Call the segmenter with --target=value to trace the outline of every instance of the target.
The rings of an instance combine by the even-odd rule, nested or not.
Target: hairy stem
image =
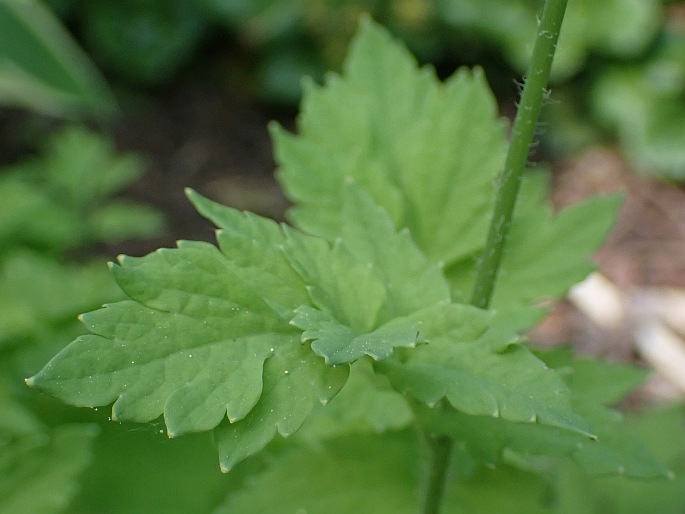
[[[547,0],[540,19],[532,57],[513,127],[511,140],[503,171],[498,180],[498,189],[492,218],[485,246],[479,263],[476,280],[470,304],[482,308],[488,308],[492,297],[503,251],[510,225],[524,169],[528,158],[530,146],[533,140],[540,112],[546,96],[546,87],[566,6],[568,0]]]
[[[504,168],[499,178],[494,210],[485,246],[478,266],[477,277],[470,303],[480,308],[487,308],[491,300],[520,185],[542,106],[545,100],[547,84],[559,34],[568,0],[546,0],[539,23],[532,57],[513,127],[511,140]],[[453,441],[448,437],[427,435],[426,440],[429,460],[427,481],[420,514],[439,514],[443,501]]]

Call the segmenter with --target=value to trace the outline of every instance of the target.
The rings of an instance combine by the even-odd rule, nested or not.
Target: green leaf
[[[418,440],[411,431],[387,433],[382,437],[369,435],[340,437],[315,446],[291,447],[261,473],[257,474],[243,489],[231,494],[224,505],[213,514],[292,513],[327,514],[347,514],[351,512],[363,514],[411,514],[419,511],[419,496],[423,485],[420,478],[425,464],[420,457]],[[447,483],[446,497],[441,511],[450,514],[464,513],[489,514],[496,512],[529,513],[541,514],[549,511],[548,506],[549,483],[540,476],[507,467],[480,469],[463,478],[451,476]]]
[[[302,341],[311,341],[311,348],[318,355],[323,356],[327,364],[332,365],[353,362],[365,355],[370,356],[376,360],[383,360],[390,356],[396,346],[413,347],[419,342],[419,334],[416,320],[407,318],[396,318],[375,330],[371,332],[360,335],[350,328],[339,323],[331,316],[308,305],[304,305],[295,310],[296,315],[290,323],[303,330]]]
[[[195,3],[182,0],[122,0],[117,2],[90,2],[82,6],[81,13],[82,29],[91,54],[120,77],[141,85],[154,85],[170,81],[177,70],[190,59],[200,42],[206,26],[203,14]]]
[[[253,514],[271,513],[348,514],[352,512],[363,514],[407,514],[417,512],[419,491],[417,478],[420,463],[411,432],[393,436],[375,437],[350,437],[332,441],[316,449],[304,447],[292,447],[264,472],[257,475],[244,489],[230,495],[224,506],[214,514]]]
[[[641,514],[652,511],[657,504],[660,513],[679,514],[685,509],[685,464],[683,457],[685,450],[685,440],[682,436],[684,416],[683,404],[651,409],[630,415],[621,425],[635,431],[652,452],[669,465],[676,474],[667,480],[635,480],[626,475],[615,475],[591,479],[576,466],[566,466],[560,469],[557,491],[559,512],[570,513],[614,512],[618,514]],[[579,504],[587,506],[580,511]]]
[[[263,236],[283,252],[272,253],[273,258],[261,273],[265,275],[282,268],[284,254],[297,273],[306,284],[309,297],[316,308],[304,303],[292,311],[294,315],[290,323],[304,331],[302,341],[312,341],[312,349],[330,364],[352,362],[365,354],[380,359],[387,358],[395,346],[414,346],[419,338],[417,321],[403,316],[422,308],[426,304],[449,301],[448,286],[438,266],[430,265],[405,232],[397,233],[384,211],[376,206],[360,189],[348,187],[345,206],[348,213],[343,229],[344,235],[332,247],[323,239],[307,236],[286,227],[285,236],[275,223],[260,223],[269,233]],[[235,233],[243,226],[231,245],[223,245],[224,252],[248,262],[263,250],[251,245],[258,233],[255,217],[218,205],[189,190],[188,195],[202,213],[218,225]],[[270,285],[262,294],[273,294],[274,285]],[[279,273],[294,273],[290,267]],[[422,282],[419,289],[416,285],[417,280]]]
[[[482,246],[487,225],[492,192],[492,179],[502,165],[505,148],[504,124],[496,119],[496,105],[481,72],[459,71],[443,86],[429,69],[418,70],[414,59],[381,28],[367,19],[354,41],[342,77],[330,76],[324,88],[307,87],[298,127],[301,135],[294,136],[277,127],[272,128],[280,179],[287,194],[296,204],[290,212],[291,219],[304,230],[333,240],[341,234],[346,188],[350,181],[367,192],[374,202],[387,211],[396,227],[407,227],[415,241],[431,262],[449,262],[472,253]]]
[[[14,441],[11,445],[0,444],[0,514],[22,514],[28,512],[53,513],[66,512],[71,499],[78,490],[76,478],[90,464],[91,458],[90,448],[97,431],[95,426],[66,425],[55,429],[48,437],[40,438],[27,437]]]
[[[591,0],[575,0],[566,13],[552,70],[555,80],[567,79],[580,71],[585,63],[587,56],[592,50],[626,59],[640,55],[653,40],[659,28],[661,15],[661,5],[658,0],[608,0],[604,2],[595,2]],[[507,59],[521,71],[525,70],[529,62],[536,30],[535,19],[540,7],[540,3],[530,0],[451,0],[440,5],[441,16],[458,33],[467,33],[502,48]],[[623,23],[612,23],[619,18]]]
[[[0,8],[0,104],[23,106],[49,115],[72,116],[77,113],[90,112],[104,117],[113,114],[116,109],[113,97],[102,78],[89,61],[87,57],[52,13],[37,0],[1,0]]]
[[[567,293],[571,286],[584,279],[595,267],[590,258],[603,242],[613,225],[621,200],[620,196],[598,197],[565,209],[555,215],[546,199],[548,192],[548,179],[540,173],[533,173],[525,178],[512,225],[492,301],[492,307],[503,313],[529,308],[537,301],[560,298]],[[452,265],[446,272],[451,282],[461,297],[468,297],[475,281],[477,253]]]
[[[527,472],[510,466],[501,465],[494,468],[482,467],[468,477],[454,482],[448,491],[445,500],[446,512],[478,514],[490,514],[500,512],[506,512],[510,514],[550,514],[554,512],[550,507],[550,486],[546,478],[536,473]]]
[[[631,391],[643,383],[649,373],[645,370],[624,364],[616,364],[587,359],[573,359],[570,350],[564,349],[541,353],[541,357],[554,368],[561,368],[566,382],[571,389],[572,402],[574,409],[586,419],[598,437],[598,444],[585,445],[573,454],[573,458],[592,475],[615,474],[638,478],[668,478],[671,473],[664,463],[652,453],[641,439],[634,434],[619,412],[609,409],[604,406],[617,404]]]
[[[457,299],[468,298],[472,289],[478,257],[484,243],[494,191],[493,179],[502,166],[506,145],[502,123],[496,117],[496,106],[480,72],[460,71],[442,85],[429,70],[419,70],[411,56],[380,28],[367,20],[355,40],[341,77],[331,76],[325,86],[307,88],[297,137],[275,127],[273,134],[279,168],[279,179],[295,204],[289,214],[294,223],[306,231],[333,240],[352,235],[344,227],[354,210],[348,206],[350,183],[367,193],[372,201],[387,212],[394,226],[406,228],[415,242],[431,263],[444,263]],[[543,299],[559,297],[594,269],[588,257],[597,250],[613,223],[619,198],[597,199],[566,209],[554,217],[547,201],[547,184],[541,176],[535,175],[525,179],[519,210],[515,215],[493,303],[502,317]],[[524,317],[528,326],[535,321],[532,310]],[[367,223],[374,223],[375,216],[366,215]]]
[[[597,404],[610,406],[619,403],[629,393],[644,383],[650,373],[649,370],[632,365],[612,363],[595,359],[581,358],[573,358],[571,347],[537,352],[536,355],[552,368],[560,370],[571,390],[572,396],[579,401],[590,397]]]
[[[405,397],[392,388],[385,376],[374,373],[371,362],[367,359],[360,359],[350,366],[350,376],[341,391],[328,404],[315,406],[311,415],[295,437],[311,444],[318,444],[319,441],[352,434],[363,434],[376,433],[407,428],[414,420],[414,415]]]
[[[204,243],[180,242],[177,250],[162,249],[144,258],[121,257],[114,271],[118,283],[132,300],[117,303],[81,317],[93,334],[82,336],[57,356],[29,383],[75,404],[93,406],[114,402],[113,418],[149,421],[164,413],[170,435],[212,429],[227,415],[232,421],[243,418],[261,395],[263,362],[280,345],[299,344],[297,334],[247,283],[250,273],[227,260],[214,246]]]
[[[590,428],[572,409],[570,393],[560,376],[535,357],[530,351],[518,342],[504,339],[498,331],[491,330],[478,339],[458,339],[444,332],[444,328],[424,324],[423,329],[431,343],[417,348],[405,362],[394,360],[378,363],[377,368],[387,375],[395,388],[404,391],[429,406],[436,406],[444,397],[454,409],[471,416],[488,416],[518,423],[541,424],[556,427],[590,437]],[[440,328],[437,332],[432,336],[433,330]]]
[[[672,477],[672,473],[664,463],[658,459],[624,422],[623,415],[595,403],[587,397],[584,401],[578,400],[573,403],[576,411],[585,417],[591,425],[598,438],[598,444],[592,444],[586,445],[573,454],[573,458],[588,472],[595,475],[614,474],[643,479],[666,478]]]
[[[215,436],[222,471],[227,472],[237,463],[260,450],[273,439],[276,433],[284,437],[294,434],[304,422],[311,411],[315,401],[325,404],[339,391],[346,382],[349,372],[349,366],[328,367],[305,346],[291,344],[275,350],[273,357],[267,360],[264,369],[264,388],[259,401],[245,418],[230,424],[225,422],[216,429]]]
[[[386,299],[386,288],[371,263],[359,262],[349,251],[342,240],[337,240],[331,247],[327,241],[317,237],[313,237],[288,229],[285,253],[293,266],[308,286],[309,294],[314,305],[335,315],[339,321],[359,333],[368,332],[378,325],[380,311]]]
[[[295,324],[306,325],[303,313],[321,313],[310,304],[324,308],[332,327],[306,326],[306,341],[316,331],[315,347],[333,363],[351,361],[367,354],[384,359],[396,345],[415,345],[422,317],[399,319],[377,326],[374,310],[371,317],[348,299],[352,287],[365,288],[364,282],[351,287],[349,270],[358,270],[362,278],[376,281],[378,293],[376,312],[382,308],[386,290],[373,262],[361,262],[342,244],[331,247],[326,241],[283,228],[271,221],[225,208],[189,192],[193,202],[225,228],[216,234],[221,250],[207,243],[179,242],[177,249],[162,249],[142,258],[120,257],[112,272],[129,299],[81,316],[92,334],[79,337],[27,383],[76,405],[95,406],[113,402],[113,418],[145,422],[164,415],[169,435],[212,429],[228,418],[217,434],[222,464],[226,469],[263,447],[277,432],[286,437],[297,430],[311,410],[313,398],[328,402],[345,383],[348,367],[329,367],[313,353]],[[396,305],[414,307],[401,296],[410,294],[403,282],[410,280],[397,269],[391,285],[397,283]],[[323,350],[319,340],[332,341],[340,329],[356,336],[337,342],[336,348]],[[381,244],[389,237],[391,246],[397,237],[408,250],[410,241],[392,231],[379,235]],[[415,250],[409,271],[415,271],[420,254]],[[355,321],[353,326],[340,325],[339,319]],[[481,314],[473,308],[469,312],[477,317]],[[440,296],[446,291],[443,280]]]
[[[40,156],[9,168],[0,181],[0,193],[14,200],[0,208],[0,245],[20,243],[45,250],[60,251],[97,241],[109,242],[132,237],[148,237],[159,232],[163,225],[160,213],[146,206],[122,201],[112,201],[110,197],[139,178],[143,169],[142,160],[135,154],[117,154],[112,145],[106,138],[77,126],[67,126],[49,139]]]
[[[0,299],[0,309],[4,314],[0,321],[0,345],[12,343],[12,339],[23,340],[27,338],[39,336],[50,330],[50,326],[56,327],[76,320],[76,316],[84,310],[96,307],[105,300],[120,297],[113,281],[106,271],[103,262],[89,263],[80,266],[64,265],[36,252],[25,250],[16,250],[6,256],[0,263],[0,289],[5,292]]]

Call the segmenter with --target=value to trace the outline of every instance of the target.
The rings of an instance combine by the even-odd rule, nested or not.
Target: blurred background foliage
[[[0,159],[0,435],[0,514],[35,512],[108,513],[209,512],[220,503],[228,486],[243,481],[243,471],[220,477],[210,439],[204,434],[168,441],[161,422],[141,429],[110,423],[105,412],[87,412],[58,404],[24,387],[23,378],[34,374],[54,353],[82,332],[76,316],[120,297],[104,263],[122,243],[156,238],[165,231],[164,213],[130,199],[131,189],[145,172],[147,157],[117,150],[113,126],[153,97],[191,76],[213,79],[229,95],[242,97],[266,112],[295,114],[303,75],[321,81],[326,70],[338,70],[361,14],[367,11],[406,43],[422,63],[433,63],[441,76],[461,65],[482,65],[507,114],[519,93],[513,79],[523,74],[535,34],[539,0],[49,0],[0,0],[0,109],[2,144]],[[685,182],[685,2],[664,0],[570,0],[551,87],[554,91],[542,129],[542,152],[559,160],[598,143],[617,146],[636,171],[667,181]],[[637,421],[655,445],[667,438],[657,430],[663,413]],[[669,410],[669,430],[682,426],[682,408]],[[684,501],[676,488],[668,489],[676,513]],[[664,448],[665,458],[677,463],[681,447]],[[570,498],[576,491],[577,481],[562,484]],[[627,504],[611,512],[641,512]]]
[[[301,93],[301,77],[308,75],[320,80],[326,70],[338,69],[361,12],[369,12],[406,42],[420,61],[435,63],[446,74],[461,64],[484,66],[498,93],[512,95],[511,78],[523,74],[531,48],[540,0],[237,0],[50,0],[46,3],[76,35],[90,56],[114,84],[141,88],[160,87],[198,66],[210,66],[231,88],[239,84],[256,100],[294,107]],[[547,139],[554,152],[573,152],[596,141],[616,141],[639,171],[667,179],[685,180],[685,150],[682,118],[685,108],[685,10],[682,1],[658,0],[570,0],[554,69],[553,90],[564,106],[549,110],[550,127]]]

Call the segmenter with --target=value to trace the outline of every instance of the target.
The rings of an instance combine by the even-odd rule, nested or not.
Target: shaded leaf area
[[[672,472],[659,457],[626,424],[619,413],[604,406],[605,400],[613,403],[637,385],[641,373],[627,367],[587,361],[572,361],[566,357],[561,358],[569,365],[561,375],[565,376],[570,388],[560,400],[586,421],[594,437],[569,429],[558,423],[533,423],[522,420],[517,421],[494,416],[468,415],[453,409],[429,409],[419,406],[418,417],[430,431],[451,436],[463,450],[478,461],[493,464],[512,463],[524,469],[535,469],[537,456],[571,457],[587,473],[594,476],[615,474],[634,478],[651,479],[672,477]],[[578,366],[578,381],[573,379],[573,369]],[[560,384],[551,385],[559,390]],[[555,358],[559,364],[560,353]],[[614,384],[606,384],[615,378]]]
[[[572,512],[582,514],[613,512],[617,514],[642,514],[658,508],[660,512],[679,514],[685,503],[681,474],[674,480],[647,481],[630,479],[626,476],[597,477],[565,457],[578,441],[566,432],[546,427],[505,422],[499,419],[463,416],[453,424],[455,428],[467,423],[461,430],[471,439],[478,435],[485,444],[490,439],[506,440],[518,451],[528,450],[528,460],[511,451],[505,452],[490,466],[484,466],[471,453],[473,445],[463,443],[454,448],[452,468],[443,509],[447,513],[469,512],[488,514],[493,512],[538,513]],[[417,512],[422,470],[425,463],[421,457],[420,443],[414,432],[388,432],[382,436],[364,435],[336,437],[315,445],[292,445],[274,462],[236,492],[229,494],[225,504],[213,514],[283,513],[304,512],[311,514],[361,512],[382,512],[410,513]],[[630,422],[658,456],[683,470],[683,440],[673,441],[671,435],[682,430],[683,416],[682,406],[645,413]],[[533,458],[537,444],[542,444],[548,456]],[[545,431],[546,437],[531,437],[535,431]],[[509,428],[498,430],[502,423],[509,423]]]
[[[4,257],[0,263],[0,290],[4,291],[0,299],[0,311],[4,312],[0,320],[0,348],[15,348],[21,352],[27,352],[38,341],[44,341],[48,352],[54,348],[46,341],[62,328],[74,330],[78,313],[99,306],[104,299],[121,297],[114,282],[105,269],[102,262],[90,263],[80,266],[62,264],[37,252],[29,250],[15,250]],[[43,353],[43,360],[37,359],[22,367],[23,372],[35,373],[50,355]],[[79,335],[75,333],[69,337]]]
[[[256,475],[247,487],[229,496],[225,505],[214,514],[282,513],[337,514],[354,512],[363,513],[412,513],[417,511],[419,494],[418,482],[421,470],[413,435],[405,433],[380,437],[351,437],[339,439],[315,449],[309,447],[293,446],[262,474]]]
[[[339,394],[335,396],[329,404],[316,406],[311,415],[294,438],[316,445],[319,441],[355,434],[376,434],[391,430],[397,430],[409,427],[415,420],[414,414],[405,396],[394,390],[386,377],[374,372],[372,363],[367,359],[362,359],[351,365],[349,378]]]
[[[396,346],[415,346],[426,320],[443,316],[450,329],[478,334],[485,330],[490,315],[468,306],[449,304],[449,289],[438,267],[429,264],[405,233],[396,233],[391,223],[360,190],[350,188],[347,196],[354,213],[346,230],[349,239],[332,244],[251,214],[244,214],[189,193],[199,210],[219,225],[218,248],[208,243],[181,241],[176,249],[161,249],[143,258],[120,257],[112,269],[117,283],[129,298],[80,317],[92,333],[79,337],[27,383],[77,406],[93,406],[113,403],[113,419],[146,422],[164,414],[169,436],[219,427],[216,434],[223,469],[230,469],[235,463],[261,449],[278,433],[288,437],[300,427],[316,400],[325,403],[346,383],[348,364],[366,355],[379,359],[388,357]],[[392,249],[404,251],[403,260],[389,264]],[[355,227],[372,215],[380,219],[368,228]],[[415,274],[426,279],[419,293],[413,280]]]
[[[587,420],[596,434],[599,444],[587,444],[573,454],[573,458],[585,469],[594,474],[614,474],[645,478],[672,477],[673,473],[661,459],[651,451],[644,441],[650,440],[639,437],[625,421],[623,415],[610,407],[616,404],[643,382],[647,375],[646,371],[629,365],[608,363],[597,360],[571,359],[570,352],[564,350],[539,354],[558,369],[562,368],[562,373],[571,390],[571,401],[573,408]]]
[[[91,463],[91,448],[92,442],[98,431],[94,425],[66,425],[50,430],[42,426],[32,414],[17,402],[4,394],[0,399],[0,483],[0,514],[19,514],[29,512],[39,512],[48,514],[65,512],[78,488],[78,475]]]
[[[388,513],[409,514],[419,511],[419,495],[422,485],[420,478],[424,465],[414,433],[400,432],[379,437],[365,436],[338,438],[317,447],[294,447],[243,489],[229,496],[224,506],[213,514],[284,513],[332,514],[353,512],[364,513]],[[500,467],[494,470],[479,468],[469,471],[468,476],[453,476],[448,486],[443,512],[448,513],[470,512],[488,514],[494,512],[532,513],[553,512],[549,507],[549,485],[543,477],[509,467]],[[503,494],[491,494],[494,489]]]
[[[632,480],[624,476],[595,477],[583,472],[580,467],[571,463],[560,468],[557,473],[556,488],[556,497],[560,506],[559,511],[586,514],[609,512],[620,514],[643,514],[656,510],[668,514],[680,514],[685,508],[685,439],[676,435],[681,434],[685,420],[685,413],[682,405],[672,405],[653,408],[635,415],[628,416],[623,425],[633,430],[655,455],[668,465],[675,474],[671,480]]]
[[[499,331],[491,330],[474,341],[462,338],[453,333],[447,332],[437,323],[425,329],[428,336],[433,335],[431,344],[417,348],[403,363],[399,358],[378,363],[377,368],[388,377],[395,388],[431,407],[435,407],[445,400],[462,415],[475,416],[486,416],[515,423],[546,425],[568,431],[582,438],[593,437],[590,426],[572,409],[570,392],[561,378],[554,370],[550,369],[517,340],[506,340]],[[476,437],[490,433],[476,430]]]
[[[81,479],[82,487],[70,506],[69,514],[207,514],[219,505],[228,490],[233,490],[245,479],[245,472],[260,471],[259,459],[240,467],[228,475],[220,473],[216,465],[217,455],[209,433],[190,434],[181,438],[169,439],[164,435],[164,425],[161,420],[143,425],[107,422],[105,418],[102,422],[101,436],[96,439],[93,449],[95,464]]]
[[[645,62],[628,66],[613,65],[597,78],[590,92],[590,106],[593,114],[600,123],[616,132],[623,152],[631,158],[636,168],[642,172],[660,178],[682,182],[685,177],[685,153],[680,143],[685,135],[682,119],[685,114],[685,106],[682,101],[685,85],[682,75],[682,69],[685,64],[685,33],[676,23],[666,27],[654,49]]]
[[[346,190],[351,182],[368,193],[390,216],[395,226],[407,228],[414,240],[431,262],[444,263],[455,297],[461,301],[469,297],[486,232],[495,191],[494,176],[502,167],[506,144],[503,123],[497,117],[495,102],[480,72],[460,70],[443,84],[427,69],[419,69],[410,54],[370,21],[366,23],[356,38],[341,77],[331,76],[324,87],[309,86],[298,123],[299,135],[292,135],[278,127],[272,127],[281,184],[295,204],[288,215],[299,228],[332,240],[340,235],[349,212],[345,207]],[[504,314],[518,310],[517,329],[530,327],[540,314],[522,311],[539,299],[558,298],[595,268],[589,259],[603,241],[611,227],[619,204],[617,197],[595,199],[554,214],[547,202],[548,184],[541,174],[532,174],[525,179],[492,305]]]

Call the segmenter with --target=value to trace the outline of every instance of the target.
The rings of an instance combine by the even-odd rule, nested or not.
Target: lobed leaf
[[[303,305],[295,311],[296,315],[291,322],[295,326],[303,330],[302,341],[311,341],[311,348],[318,355],[324,357],[326,364],[333,365],[354,362],[366,354],[376,360],[382,360],[388,358],[396,346],[413,347],[419,342],[419,334],[416,320],[409,318],[396,318],[371,332],[360,335],[350,328],[339,323],[327,313],[316,310],[307,305]]]
[[[255,406],[244,419],[229,424],[225,422],[216,429],[215,436],[222,471],[227,472],[237,463],[262,449],[277,433],[284,437],[294,434],[301,426],[311,411],[314,401],[324,404],[334,397],[346,382],[349,372],[349,366],[328,367],[305,346],[297,344],[284,346],[274,351],[274,356],[265,363],[263,393]]]
[[[454,409],[471,416],[488,416],[513,422],[548,425],[591,437],[590,430],[585,421],[576,414],[572,408],[569,390],[555,371],[550,369],[517,341],[508,341],[496,330],[490,330],[475,341],[446,335],[443,327],[424,325],[426,336],[431,340],[431,344],[417,348],[405,362],[400,362],[396,359],[378,363],[378,369],[387,375],[395,388],[406,393],[430,406],[435,406],[445,398]]]
[[[254,266],[241,267],[209,243],[180,242],[177,249],[162,249],[143,258],[120,257],[120,266],[113,266],[115,277],[124,291],[131,299],[82,316],[92,334],[81,337],[59,354],[36,376],[28,380],[29,384],[59,396],[70,403],[92,406],[114,402],[113,418],[149,421],[164,413],[170,436],[186,432],[212,429],[226,416],[233,421],[243,418],[254,406],[262,393],[262,370],[264,361],[283,345],[300,345],[297,331],[290,326],[282,305],[300,305],[307,297],[304,283],[297,289],[282,281],[266,298],[260,296],[265,282],[279,281],[278,276],[259,273]],[[226,235],[223,242],[230,243],[230,236]],[[264,260],[272,257],[265,252]]]
[[[254,215],[240,213],[188,192],[200,211],[222,227],[217,234],[220,249],[208,243],[181,241],[176,249],[161,249],[141,258],[121,256],[111,272],[128,299],[81,316],[91,333],[76,339],[27,383],[81,407],[113,403],[113,419],[147,422],[164,414],[169,436],[216,428],[222,466],[226,469],[265,446],[277,432],[286,437],[298,429],[312,409],[313,400],[329,401],[345,383],[349,367],[335,365],[350,363],[368,354],[376,359],[388,358],[396,346],[412,346],[421,340],[420,327],[427,312],[448,309],[448,287],[438,268],[429,264],[405,233],[396,233],[386,215],[358,191],[349,190],[349,208],[359,210],[347,227],[352,251],[342,239],[332,245],[320,238],[309,236]],[[476,309],[453,307],[476,319],[459,318],[465,331],[482,330],[488,316]],[[382,272],[392,249],[406,251],[407,265],[403,270],[402,258]],[[363,229],[352,226],[374,213],[377,223]],[[423,293],[416,293],[412,274],[427,279]],[[422,301],[438,301],[433,307],[419,309]]]
[[[374,372],[372,364],[369,359],[360,359],[350,366],[350,376],[341,391],[326,406],[316,406],[305,424],[295,437],[299,440],[303,440],[310,444],[318,444],[320,441],[353,434],[370,434],[407,428],[415,421],[414,414],[405,396],[393,389],[386,377]]]
[[[459,70],[443,84],[428,69],[419,69],[407,51],[392,40],[386,32],[367,20],[355,39],[342,76],[331,76],[324,87],[307,87],[296,137],[275,126],[272,130],[279,169],[278,178],[295,205],[288,213],[296,226],[332,241],[342,235],[345,240],[358,229],[346,230],[345,226],[364,227],[366,223],[348,223],[354,212],[347,197],[350,184],[363,190],[378,207],[386,211],[395,227],[405,228],[431,263],[444,263],[456,299],[468,298],[473,285],[478,258],[484,244],[494,192],[494,177],[503,165],[506,143],[503,124],[496,116],[496,106],[480,71]],[[547,186],[541,176],[533,175],[525,179],[519,209],[515,216],[492,305],[504,315],[544,299],[559,297],[594,269],[589,257],[596,251],[612,225],[619,201],[617,197],[597,199],[566,209],[554,217],[547,203]],[[537,320],[531,313],[524,321],[528,327]],[[372,215],[365,220],[380,228]]]
[[[247,514],[268,512],[273,514],[300,513],[321,514],[376,513],[410,514],[418,511],[420,492],[424,486],[419,478],[424,465],[417,450],[420,444],[413,432],[404,432],[385,434],[381,437],[368,435],[340,437],[316,446],[292,447],[264,471],[255,475],[253,480],[227,498],[226,502],[214,514]],[[453,477],[447,482],[445,503],[441,510],[447,514],[464,512],[488,514],[494,512],[531,513],[540,514],[553,511],[548,508],[549,483],[541,477],[509,467],[499,467],[495,469],[479,469],[465,477]],[[497,488],[502,494],[491,494]]]
[[[275,125],[272,130],[279,169],[279,179],[288,195],[295,203],[289,214],[294,223],[308,232],[333,240],[341,233],[346,186],[351,181],[367,192],[374,202],[387,211],[396,227],[407,227],[415,241],[431,262],[448,262],[470,254],[480,248],[488,220],[492,191],[492,179],[502,165],[505,149],[504,124],[496,119],[496,105],[481,72],[460,70],[443,86],[429,69],[419,70],[413,57],[378,26],[366,19],[353,43],[341,77],[331,76],[323,89],[308,84],[298,125],[300,135],[294,137]]]

